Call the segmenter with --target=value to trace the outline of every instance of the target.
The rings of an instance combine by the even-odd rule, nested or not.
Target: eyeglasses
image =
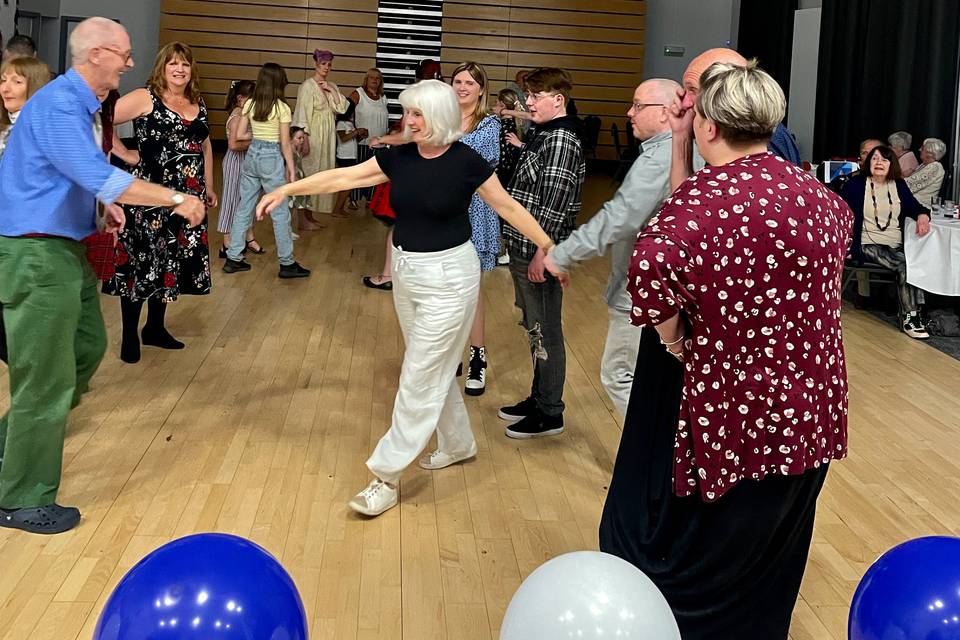
[[[132,50],[124,51],[115,48],[104,46],[98,47],[107,51],[113,53],[122,59],[124,64],[127,64],[132,58]]]
[[[532,93],[528,95],[532,101],[537,102],[545,98],[552,97],[558,95],[557,93]]]
[[[642,110],[643,108],[651,106],[667,106],[662,103],[648,103],[632,102],[632,106],[633,110],[638,112]]]

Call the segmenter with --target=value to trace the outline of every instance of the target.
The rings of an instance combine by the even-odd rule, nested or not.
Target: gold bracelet
[[[661,344],[667,347],[675,345],[681,342],[685,339],[685,335],[681,333],[680,337],[673,341],[669,342],[664,341],[661,335],[659,339]]]

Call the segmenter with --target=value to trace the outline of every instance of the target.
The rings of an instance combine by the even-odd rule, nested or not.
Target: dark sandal
[[[380,274],[381,282],[377,283],[373,281],[373,277],[369,276],[364,276],[362,279],[363,284],[367,287],[380,290],[388,291],[392,291],[393,287],[392,280],[381,280],[386,277]]]
[[[80,521],[80,511],[74,507],[65,507],[55,504],[33,507],[8,510],[0,508],[0,526],[8,528],[17,529],[36,534],[58,534],[74,528]]]
[[[266,250],[254,239],[246,242],[246,249],[250,251],[251,253],[259,255],[266,253]],[[250,245],[255,243],[257,245],[257,249],[255,249]]]

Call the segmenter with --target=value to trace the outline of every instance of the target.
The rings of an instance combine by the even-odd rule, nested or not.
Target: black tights
[[[152,297],[147,300],[147,320],[139,337],[138,330],[140,317],[143,304],[142,300],[132,300],[121,297],[122,332],[121,359],[128,363],[137,363],[140,359],[140,349],[141,337],[144,345],[160,347],[166,349],[183,349],[185,345],[173,337],[165,327],[165,315],[167,303],[156,297]]]

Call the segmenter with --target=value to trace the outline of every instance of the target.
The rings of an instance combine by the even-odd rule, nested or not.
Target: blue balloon
[[[307,640],[306,614],[299,594],[292,580],[277,560],[263,548],[243,538],[224,534],[208,533],[189,536],[173,541],[152,552],[133,567],[121,580],[107,602],[97,624],[93,640]]]
[[[935,536],[911,540],[886,552],[866,572],[855,593],[851,607],[848,628],[848,640],[960,640],[960,538]]]

